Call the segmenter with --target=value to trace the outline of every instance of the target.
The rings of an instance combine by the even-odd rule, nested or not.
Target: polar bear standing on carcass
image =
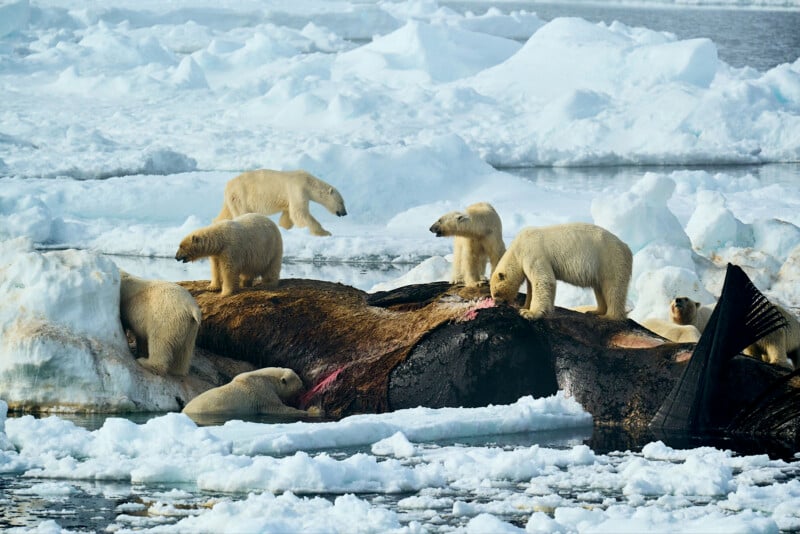
[[[279,280],[283,251],[283,244],[281,235],[277,225],[264,215],[249,213],[230,220],[222,220],[192,232],[181,241],[175,257],[177,261],[190,262],[205,257],[210,257],[211,271],[210,291],[221,290],[221,296],[227,296],[237,292],[240,286],[245,287],[251,286],[256,278],[261,277],[262,286],[274,286]]]
[[[598,308],[589,312],[608,319],[625,319],[627,293],[632,271],[632,254],[629,247],[612,233],[596,225],[584,223],[570,223],[547,227],[529,227],[520,231],[504,254],[491,277],[490,286],[492,297],[499,302],[513,302],[523,281],[527,281],[527,295],[525,305],[520,313],[527,318],[534,319],[553,313],[557,281],[560,280],[577,286],[594,288]]]
[[[506,249],[502,236],[502,222],[495,210],[489,203],[481,202],[468,206],[464,212],[458,211],[449,212],[438,219],[429,229],[438,236],[455,236],[453,265],[451,283],[455,284],[462,283],[468,286],[477,286],[485,273],[487,260],[493,272]]]

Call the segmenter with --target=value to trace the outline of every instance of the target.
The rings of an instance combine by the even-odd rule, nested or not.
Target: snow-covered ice
[[[0,0],[0,355],[0,398],[66,411],[90,402],[110,410],[175,410],[175,392],[166,384],[138,380],[117,318],[119,267],[138,275],[176,280],[208,278],[208,263],[178,264],[172,260],[180,238],[216,217],[226,181],[245,169],[305,169],[336,186],[345,198],[349,216],[336,219],[316,204],[310,209],[333,235],[322,239],[301,230],[282,231],[285,253],[284,277],[321,277],[375,290],[449,278],[452,240],[434,237],[427,228],[442,214],[478,201],[490,201],[502,217],[506,244],[522,227],[584,220],[605,226],[628,243],[635,255],[629,302],[631,318],[666,317],[669,300],[680,294],[708,303],[719,294],[726,262],[740,263],[760,290],[792,310],[800,309],[800,170],[800,59],[764,70],[728,66],[710,38],[678,39],[674,34],[615,22],[594,23],[578,18],[541,19],[532,1],[525,11],[498,5],[464,14],[431,0],[349,2],[313,0],[263,2],[118,0],[87,4],[69,0]],[[467,410],[413,410],[328,423],[259,424],[238,421],[202,428],[180,414],[167,414],[142,424],[111,417],[97,430],[86,430],[62,418],[6,417],[6,403],[0,403],[0,470],[7,481],[32,481],[0,502],[34,497],[66,507],[96,479],[145,487],[142,500],[126,495],[114,510],[113,531],[153,528],[165,531],[461,531],[466,532],[769,531],[800,529],[799,490],[795,464],[711,448],[680,450],[655,441],[639,452],[597,453],[576,440],[558,447],[489,444],[495,434],[587,428],[589,415],[559,394],[549,399],[521,399],[515,405]],[[800,6],[796,0],[640,1],[636,5],[716,5],[781,8],[792,15]],[[625,180],[604,180],[602,171],[569,171],[566,166],[633,165]],[[561,284],[557,305],[591,304],[592,293]],[[526,178],[517,167],[555,167],[549,177]],[[42,532],[60,531],[59,519],[27,525]]]

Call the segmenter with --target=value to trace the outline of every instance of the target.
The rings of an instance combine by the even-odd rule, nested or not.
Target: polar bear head
[[[515,303],[517,298],[519,289],[524,279],[524,274],[520,271],[514,269],[508,270],[498,268],[492,273],[490,281],[490,290],[492,298],[498,303],[503,303],[510,304]]]
[[[264,392],[269,391],[273,391],[281,400],[286,401],[294,398],[303,391],[303,384],[301,379],[292,369],[276,367],[268,367],[236,375],[232,382],[252,392],[258,396]]]
[[[679,325],[691,325],[695,324],[698,309],[701,305],[700,302],[694,301],[687,297],[677,297],[672,302],[670,306],[670,314],[673,322]]]
[[[471,230],[470,217],[468,214],[459,211],[455,211],[444,214],[428,229],[438,237],[443,237],[459,235],[464,235]]]
[[[331,212],[340,217],[347,215],[347,213],[344,202],[343,198],[339,192],[336,188],[331,186],[328,191],[329,203],[325,205],[329,206]]]
[[[343,198],[337,189],[329,184],[315,178],[316,182],[312,184],[308,191],[309,199],[318,202],[323,206],[331,213],[341,217],[347,215],[347,212]]]
[[[223,220],[206,227],[193,231],[181,241],[175,256],[176,261],[187,262],[191,262],[203,257],[213,256],[220,253],[223,249],[225,245],[225,229],[233,224],[231,220]]]

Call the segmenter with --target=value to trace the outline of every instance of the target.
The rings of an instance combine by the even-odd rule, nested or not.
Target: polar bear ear
[[[282,376],[280,380],[283,385],[285,385],[287,384],[287,380],[285,376]]]
[[[193,235],[192,238],[192,242],[193,244],[197,244],[199,240],[199,237],[195,235]]]
[[[505,273],[501,272],[497,272],[497,277],[499,281],[505,281],[506,277]]]
[[[460,214],[457,219],[459,222],[463,222],[469,220],[469,215],[464,214]]]

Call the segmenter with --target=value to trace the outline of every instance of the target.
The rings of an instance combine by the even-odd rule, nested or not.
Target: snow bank
[[[678,40],[674,35],[620,24],[594,24],[577,18],[559,18],[545,23],[529,12],[460,14],[431,2],[383,3],[280,3],[265,10],[252,3],[220,6],[116,2],[82,10],[74,7],[32,7],[31,24],[13,23],[14,31],[3,38],[0,99],[7,103],[3,135],[13,140],[3,158],[5,173],[10,176],[100,178],[141,173],[175,173],[195,170],[238,171],[259,167],[288,168],[304,155],[326,145],[357,149],[384,147],[384,154],[403,146],[426,146],[430,139],[456,134],[478,156],[497,166],[658,163],[747,163],[798,160],[800,78],[797,63],[781,65],[765,73],[731,68],[717,58],[716,44],[706,39]],[[379,184],[384,174],[378,171],[370,184]]]
[[[0,242],[0,291],[4,296],[0,311],[0,384],[4,400],[17,409],[33,406],[46,411],[75,411],[120,412],[174,410],[179,408],[177,398],[191,398],[204,388],[204,383],[186,384],[182,381],[153,375],[145,371],[133,358],[119,319],[119,270],[110,259],[90,252],[73,250],[44,252],[33,251],[30,241],[19,239]]]

